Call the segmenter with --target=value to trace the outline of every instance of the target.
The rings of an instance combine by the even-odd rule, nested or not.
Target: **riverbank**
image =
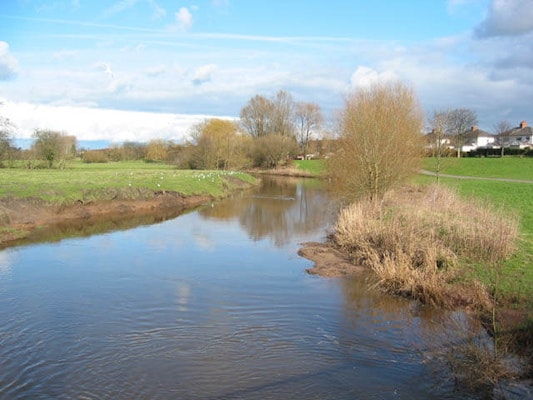
[[[226,196],[236,191],[247,189],[256,184],[256,179],[245,173],[226,171],[189,171],[177,170],[171,166],[160,164],[150,164],[139,162],[122,162],[105,164],[92,164],[74,163],[64,170],[52,169],[30,170],[23,168],[0,168],[0,247],[7,247],[33,235],[38,231],[42,231],[63,224],[92,225],[96,220],[118,222],[151,215],[155,218],[169,217],[198,206]]]
[[[529,238],[527,229],[519,229],[521,217],[510,209],[505,209],[470,197],[466,198],[443,186],[415,185],[391,192],[379,203],[362,201],[348,206],[341,211],[327,243],[303,243],[298,254],[313,261],[315,265],[306,272],[326,277],[358,276],[368,281],[370,285],[386,293],[411,298],[426,306],[452,310],[463,310],[480,322],[494,340],[491,348],[468,347],[469,355],[480,359],[464,358],[478,368],[467,372],[473,376],[478,372],[485,375],[474,379],[486,384],[485,378],[497,382],[505,378],[531,378],[533,361],[533,318],[531,292]],[[510,353],[521,355],[524,365],[518,369],[507,369]]]
[[[152,198],[140,199],[106,200],[98,200],[85,204],[80,201],[70,205],[58,205],[21,199],[7,199],[0,200],[0,213],[2,220],[0,227],[0,248],[5,247],[32,236],[36,231],[49,229],[58,225],[79,224],[93,224],[97,221],[105,220],[116,223],[120,221],[143,216],[156,215],[164,215],[170,213],[178,214],[184,211],[207,203],[214,200],[212,196],[200,195],[184,196],[174,192],[157,192]]]

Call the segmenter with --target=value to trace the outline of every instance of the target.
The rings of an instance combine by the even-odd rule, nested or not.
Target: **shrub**
[[[82,161],[85,163],[107,163],[109,160],[105,151],[106,150],[88,150],[83,153]]]
[[[451,190],[436,186],[425,188],[409,188],[387,193],[381,202],[365,200],[355,203],[342,210],[334,230],[333,239],[336,245],[352,254],[356,261],[370,268],[376,273],[378,285],[388,292],[407,295],[427,303],[450,307],[459,303],[488,309],[491,305],[487,290],[481,285],[472,283],[461,293],[449,283],[459,278],[458,260],[469,265],[477,263],[493,266],[510,256],[513,252],[518,232],[517,218],[500,213],[492,207],[461,199]]]

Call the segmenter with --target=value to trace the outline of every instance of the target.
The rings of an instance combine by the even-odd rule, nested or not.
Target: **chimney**
[[[479,129],[478,126],[472,126],[471,129],[472,132],[477,131]]]
[[[520,124],[520,129],[523,129],[527,127],[527,121],[523,120],[525,121],[521,121]]]

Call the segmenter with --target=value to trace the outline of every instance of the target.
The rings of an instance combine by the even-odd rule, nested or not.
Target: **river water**
[[[304,271],[313,263],[296,255],[301,241],[323,240],[333,216],[334,203],[314,180],[266,180],[257,192],[249,192],[158,223],[14,247],[0,250],[0,399],[414,399],[465,398],[466,394],[456,391],[445,364],[428,350],[438,335],[441,315],[417,307],[412,302],[382,295],[368,289],[363,279],[328,279],[309,275]]]

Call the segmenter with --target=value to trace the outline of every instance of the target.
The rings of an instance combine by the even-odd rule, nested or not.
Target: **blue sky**
[[[516,126],[522,120],[533,120],[533,0],[329,0],[194,0],[190,1],[150,0],[3,0],[0,6],[0,114],[9,117],[15,125],[17,137],[30,137],[34,128],[62,130],[83,140],[147,140],[154,138],[181,140],[191,125],[207,117],[237,117],[242,107],[256,94],[269,96],[282,89],[290,92],[295,100],[319,103],[327,116],[333,116],[347,93],[378,80],[398,79],[413,86],[428,117],[434,110],[463,107],[477,111],[480,126],[488,130],[504,119]]]

